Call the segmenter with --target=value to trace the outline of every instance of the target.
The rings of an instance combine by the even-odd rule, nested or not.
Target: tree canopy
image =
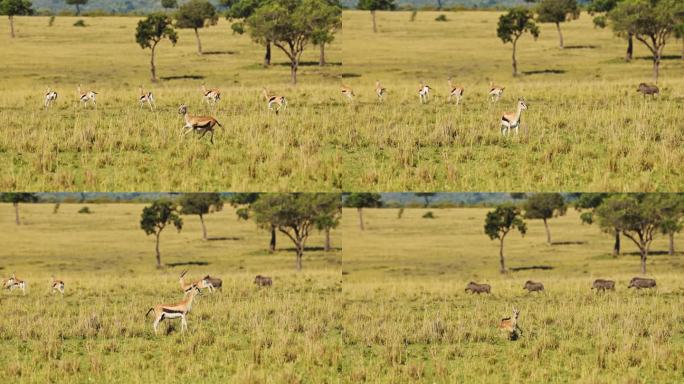
[[[89,0],[65,0],[65,3],[69,5],[75,5],[76,9],[76,16],[79,16],[81,11],[80,6],[85,5],[87,4]]]
[[[557,28],[560,42],[559,46],[562,50],[564,47],[563,37],[560,26],[561,23],[579,18],[580,10],[577,0],[541,0],[537,8],[538,17],[538,21],[544,23],[554,23]]]
[[[497,28],[497,36],[505,43],[512,43],[513,47],[512,59],[513,77],[518,75],[516,55],[517,42],[524,33],[530,33],[535,39],[539,36],[540,31],[534,20],[534,15],[532,11],[523,7],[516,7],[511,9],[505,14],[500,16]]]
[[[551,245],[551,237],[548,225],[547,220],[555,217],[565,215],[567,208],[564,198],[560,193],[539,193],[529,197],[524,206],[525,212],[525,218],[532,219],[541,219],[544,223],[547,235],[547,243]]]
[[[0,0],[0,15],[4,15],[8,16],[10,25],[10,34],[11,38],[15,38],[14,21],[14,16],[19,16],[32,15],[34,12],[32,8],[32,3],[28,0]]]
[[[202,240],[208,240],[206,226],[204,220],[204,216],[210,213],[222,211],[223,205],[223,201],[220,194],[216,193],[186,193],[179,200],[179,204],[181,207],[180,213],[183,215],[195,215],[199,216],[202,229]]]
[[[151,82],[157,82],[155,60],[155,53],[156,47],[163,39],[167,39],[175,46],[178,40],[178,36],[172,25],[172,21],[168,16],[161,14],[152,14],[145,19],[138,22],[136,33],[136,42],[140,45],[142,49],[151,48],[151,54],[150,66],[151,76]]]
[[[179,233],[184,225],[182,219],[178,214],[177,206],[173,202],[166,200],[159,200],[154,202],[149,207],[144,207],[141,215],[140,228],[148,235],[155,234],[156,244],[156,259],[157,267],[161,268],[160,250],[159,247],[161,232],[169,225],[173,225]]]
[[[218,22],[218,14],[213,4],[206,0],[190,0],[190,1],[180,6],[176,15],[176,27],[183,29],[193,29],[195,32],[197,42],[198,54],[203,55],[201,40],[199,34],[199,29],[214,25]]]
[[[506,273],[504,254],[504,240],[508,233],[513,230],[517,230],[523,237],[527,230],[526,222],[524,222],[520,208],[507,204],[496,207],[494,211],[487,212],[484,229],[486,235],[492,240],[498,239],[500,242],[500,273]]]

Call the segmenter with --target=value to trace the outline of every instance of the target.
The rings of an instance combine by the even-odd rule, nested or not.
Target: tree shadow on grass
[[[178,76],[177,76],[160,77],[160,79],[164,81],[179,80],[184,80],[188,79],[193,80],[200,80],[205,78],[204,76],[200,75],[180,75]]]
[[[557,242],[552,242],[551,245],[582,245],[587,244],[587,241],[561,241]]]
[[[243,237],[239,237],[236,236],[232,237],[210,237],[206,240],[209,241],[239,241],[244,239]]]
[[[543,70],[523,71],[522,74],[525,75],[548,74],[563,74],[567,72],[565,70],[555,69],[545,69]]]
[[[203,55],[234,55],[240,53],[237,51],[233,51],[227,50],[229,51],[211,51],[203,52]]]
[[[508,269],[512,272],[524,271],[531,270],[551,270],[555,268],[553,266],[541,265],[537,265],[533,266],[515,267],[513,267]]]
[[[300,67],[313,66],[319,66],[319,62],[317,61],[300,61],[299,64]],[[323,66],[340,66],[343,64],[340,62],[325,62],[327,63]],[[290,67],[292,63],[288,62],[279,62],[274,64],[274,65]]]
[[[661,60],[681,60],[681,55],[663,55],[662,57],[661,55]],[[639,60],[644,60],[653,61],[653,57],[651,56],[639,56],[635,58]]]
[[[185,261],[187,262],[182,262],[166,263],[165,265],[168,267],[189,266],[206,266],[210,264],[209,262],[203,261]]]
[[[570,46],[565,46],[564,49],[595,49],[599,47],[600,46],[594,45],[568,45]]]
[[[304,251],[306,252],[325,251],[325,248],[320,246],[313,246],[311,247],[305,247]],[[296,252],[296,248],[292,247],[287,247],[289,248],[283,248],[279,249],[280,251],[291,252]],[[332,247],[330,251],[331,252],[343,250],[339,247]]]
[[[355,73],[341,73],[340,76],[342,78],[356,78],[361,77],[361,74]]]
[[[657,255],[668,255],[668,251],[649,251],[648,254],[648,256]],[[630,256],[640,256],[640,252],[636,251],[632,252],[625,252],[621,253],[621,255]]]

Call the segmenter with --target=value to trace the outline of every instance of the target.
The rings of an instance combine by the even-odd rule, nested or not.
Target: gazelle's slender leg
[[[155,320],[153,324],[153,327],[155,335],[159,334],[158,333],[158,326],[162,319],[162,316],[164,315],[159,315]]]
[[[181,316],[182,325],[181,327],[181,331],[187,330],[188,326],[187,325],[186,317],[183,313]]]

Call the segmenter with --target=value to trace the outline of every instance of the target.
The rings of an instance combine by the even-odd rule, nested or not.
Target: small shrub
[[[445,22],[448,21],[448,20],[445,14],[440,14],[439,16],[435,18],[435,21],[441,22]]]
[[[414,8],[413,10],[412,8],[410,19],[411,22],[414,22],[416,18],[418,10]]]
[[[425,213],[422,217],[426,219],[434,219],[435,217],[432,211],[429,211]]]
[[[48,22],[49,27],[52,27],[54,24],[56,17],[55,15],[51,15],[49,19],[49,24]]]
[[[85,21],[82,19],[80,19],[74,23],[73,26],[76,27],[86,27]]]
[[[85,206],[78,211],[78,213],[83,214],[90,214],[93,212],[91,211],[90,211],[89,207]]]

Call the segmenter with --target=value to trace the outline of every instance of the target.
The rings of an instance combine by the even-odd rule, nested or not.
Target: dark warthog
[[[544,291],[544,286],[543,284],[538,282],[534,282],[530,280],[527,280],[523,288],[528,290],[528,292],[539,292]]]
[[[614,290],[615,288],[615,281],[610,280],[598,279],[593,282],[592,289],[596,289],[597,291]]]
[[[261,287],[268,286],[272,286],[272,279],[269,277],[264,276],[260,275],[257,275],[254,280],[254,284]]]
[[[478,293],[476,294],[486,293],[490,294],[491,292],[491,286],[487,284],[479,284],[471,281],[467,286],[465,289],[465,293],[469,291],[473,294]]]
[[[630,281],[628,288],[634,288],[638,289],[647,288],[655,288],[656,286],[656,282],[654,279],[635,277]]]
[[[658,94],[659,94],[659,89],[657,86],[653,85],[649,85],[645,83],[640,83],[638,87],[637,92],[641,92],[644,96],[649,95],[654,96]]]

